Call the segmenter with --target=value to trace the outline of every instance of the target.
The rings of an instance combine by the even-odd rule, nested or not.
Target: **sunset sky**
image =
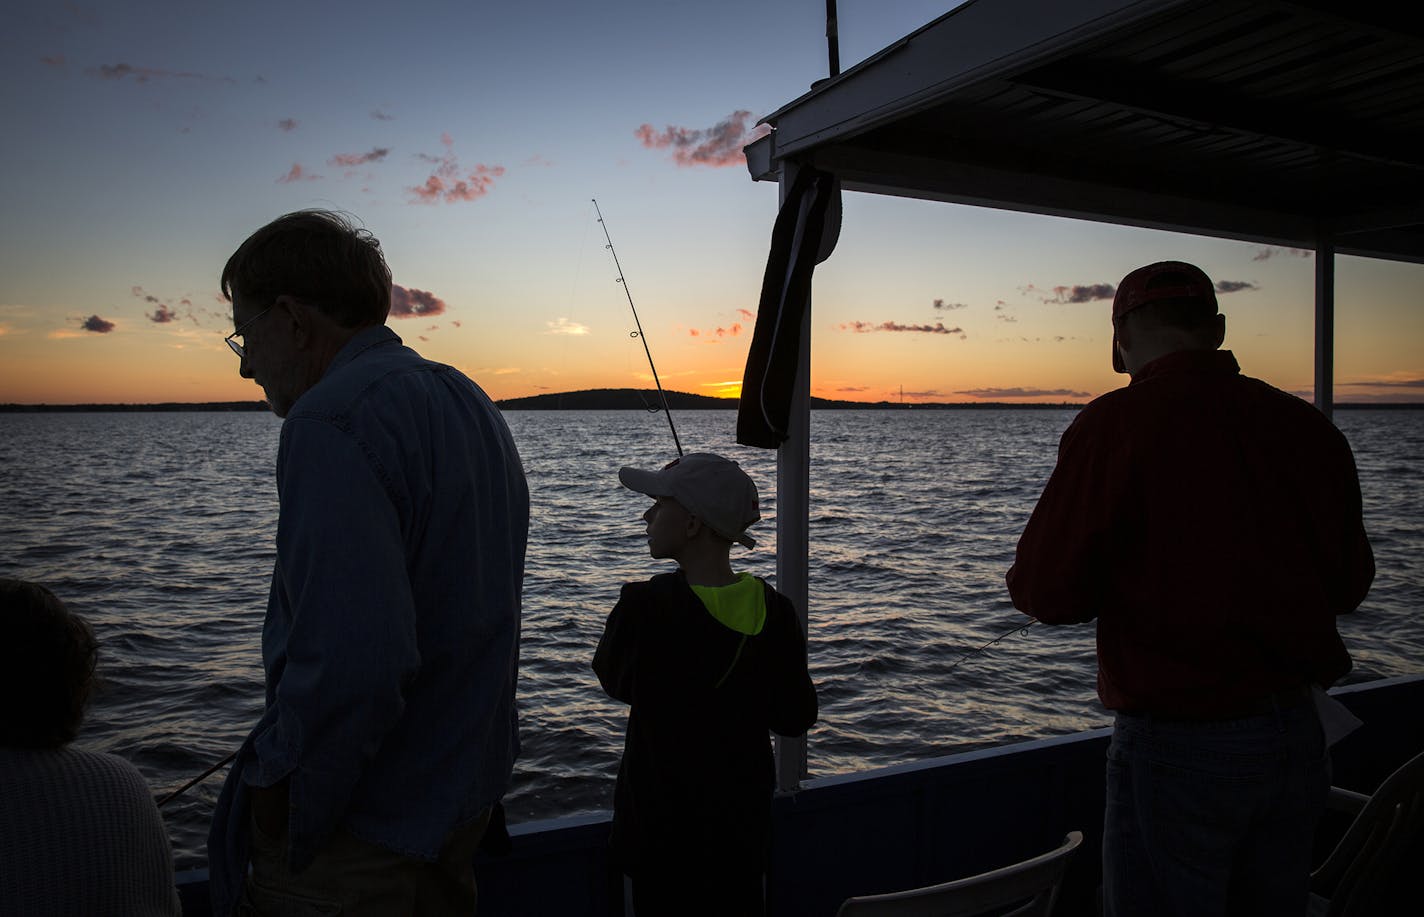
[[[221,341],[232,320],[216,282],[225,259],[250,232],[284,212],[317,206],[350,212],[382,241],[399,290],[390,325],[422,354],[463,368],[496,399],[590,388],[651,385],[649,370],[590,199],[598,198],[666,389],[735,396],[742,372],[778,197],[775,184],[750,181],[741,153],[758,120],[827,75],[823,0],[427,2],[17,2],[7,4],[0,38],[5,139],[0,146],[0,402],[38,403],[254,400],[262,396]],[[847,194],[839,248],[815,274],[812,391],[835,399],[921,401],[1083,401],[1124,382],[1108,366],[1112,286],[1131,268],[1167,257],[1195,261],[1218,281],[1232,347],[1246,372],[1307,396],[1312,386],[1313,272],[1311,253],[975,208]],[[1339,258],[1336,400],[1424,400],[1424,266]],[[846,69],[955,5],[951,0],[840,0],[841,62]]]

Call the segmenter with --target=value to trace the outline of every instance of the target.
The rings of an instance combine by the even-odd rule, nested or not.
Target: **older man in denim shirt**
[[[518,746],[515,703],[521,588],[528,523],[528,492],[517,449],[499,412],[475,384],[453,368],[422,359],[385,326],[392,284],[376,240],[332,214],[309,210],[281,218],[248,238],[228,262],[221,285],[233,304],[235,332],[229,338],[244,377],[257,380],[283,424],[277,463],[279,515],[276,560],[262,642],[267,709],[242,748],[219,800],[210,837],[211,888],[215,914],[261,914],[318,902],[346,913],[471,913],[476,905],[472,858],[493,806],[507,789]]]

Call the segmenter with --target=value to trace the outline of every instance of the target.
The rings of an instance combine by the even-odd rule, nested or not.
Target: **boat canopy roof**
[[[787,164],[807,164],[836,175],[848,190],[954,202],[1311,249],[1326,240],[1340,253],[1424,264],[1424,20],[1390,0],[971,0],[763,118],[773,131],[746,148],[749,169],[756,180],[778,180]]]

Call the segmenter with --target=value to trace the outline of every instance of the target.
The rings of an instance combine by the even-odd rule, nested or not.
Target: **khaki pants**
[[[433,863],[411,858],[338,831],[307,868],[294,875],[286,868],[286,832],[275,838],[263,833],[254,818],[250,820],[252,866],[236,913],[241,917],[327,917],[332,914],[353,917],[433,917],[474,915],[478,901],[472,862],[489,819],[488,810],[470,824],[452,832],[443,847],[439,859]]]

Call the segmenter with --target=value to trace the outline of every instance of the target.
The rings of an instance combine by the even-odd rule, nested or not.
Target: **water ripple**
[[[1009,604],[1002,578],[1073,413],[1067,411],[817,412],[812,416],[811,665],[823,712],[808,741],[811,774],[827,775],[1103,725],[1109,720],[1094,696],[1095,664],[1092,627],[1018,629],[1025,620]],[[158,793],[174,789],[235,749],[262,710],[259,642],[274,548],[276,497],[271,474],[280,422],[265,414],[8,414],[0,417],[0,538],[7,547],[0,573],[45,582],[92,622],[101,641],[101,687],[79,743],[133,759]],[[658,467],[672,456],[663,419],[638,412],[526,412],[507,415],[523,456],[533,501],[518,689],[523,750],[507,805],[512,822],[609,808],[627,710],[603,695],[588,663],[621,582],[644,578],[663,566],[648,560],[641,516],[648,501],[616,484],[620,465]],[[1348,682],[1419,671],[1424,654],[1424,461],[1424,411],[1345,411],[1337,417],[1355,449],[1379,574],[1366,605],[1339,623],[1357,664]],[[775,561],[775,453],[732,445],[733,416],[728,412],[689,412],[678,419],[685,450],[723,452],[741,461],[762,486],[758,549],[736,557],[748,569],[771,576]],[[185,794],[164,811],[181,866],[200,864],[218,777]]]

